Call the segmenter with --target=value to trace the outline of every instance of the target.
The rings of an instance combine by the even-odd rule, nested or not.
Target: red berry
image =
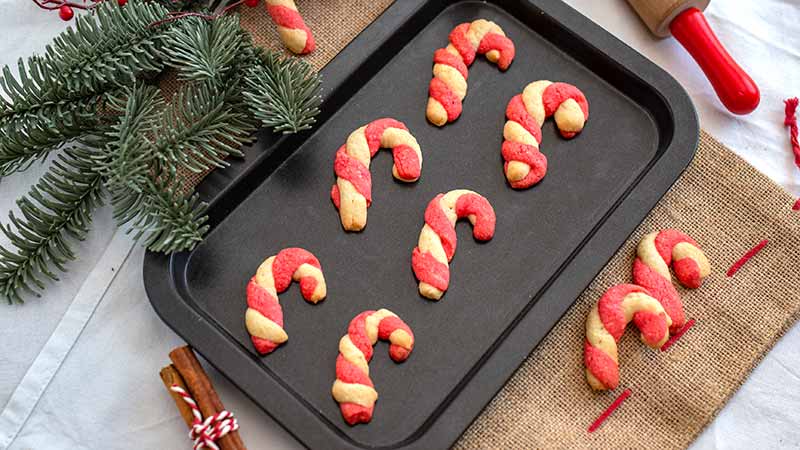
[[[71,20],[72,19],[74,15],[74,11],[73,10],[70,6],[66,5],[62,5],[59,9],[59,15],[62,20],[67,21]]]
[[[244,4],[249,7],[255,7],[258,5],[259,1],[260,0],[244,0]]]
[[[119,7],[120,6],[124,6],[127,2],[127,0],[118,0]]]

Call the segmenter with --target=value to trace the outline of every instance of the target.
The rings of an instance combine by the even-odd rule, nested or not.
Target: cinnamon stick
[[[189,406],[178,393],[172,391],[171,387],[176,384],[187,392],[189,391],[184,381],[177,370],[173,365],[169,365],[161,369],[160,376],[169,393],[175,402],[180,414],[187,425],[191,429],[194,422],[194,417],[191,409]]]
[[[189,346],[182,346],[171,351],[169,356],[180,375],[188,388],[188,391],[195,400],[204,418],[218,413],[225,409],[207,375]],[[218,444],[222,450],[247,450],[237,431],[233,431],[219,439]]]

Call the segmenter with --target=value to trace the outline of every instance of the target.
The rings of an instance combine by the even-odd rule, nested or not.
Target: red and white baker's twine
[[[582,131],[589,115],[588,102],[583,93],[576,87],[566,83],[542,80],[527,84],[522,94],[516,95],[510,100],[506,109],[507,120],[503,129],[504,141],[502,147],[502,155],[504,159],[504,172],[511,187],[515,189],[526,189],[536,184],[545,176],[547,169],[547,158],[539,150],[542,138],[541,127],[547,117],[554,116],[556,124],[562,136],[568,139],[573,137]]]
[[[301,248],[288,248],[280,251],[277,255],[267,258],[259,267],[255,276],[251,278],[247,286],[247,309],[245,315],[245,324],[254,346],[260,354],[269,354],[289,339],[283,327],[283,312],[277,294],[286,290],[293,280],[299,282],[303,297],[309,302],[315,304],[326,297],[326,285],[319,260],[311,253]]]
[[[273,21],[277,26],[280,38],[286,47],[295,54],[306,54],[315,50],[315,41],[311,31],[305,23],[296,6],[293,0],[266,0],[267,10]]]
[[[198,450],[204,448],[209,448],[213,450],[220,450],[216,441],[231,432],[239,429],[239,425],[237,420],[231,412],[224,410],[218,413],[203,419],[202,414],[194,399],[183,389],[177,385],[171,385],[170,390],[178,394],[191,409],[193,416],[193,424],[190,430],[189,435],[194,442],[193,449]]]
[[[389,354],[392,360],[398,363],[405,361],[413,350],[414,344],[414,335],[409,326],[389,310],[381,309],[377,311],[370,310],[362,312],[350,322],[347,333],[339,342],[339,354],[336,361],[336,379],[332,387],[332,395],[339,404],[342,415],[348,424],[366,423],[371,420],[378,395],[370,378],[368,365],[373,355],[373,347],[378,339],[390,341]]]
[[[784,125],[790,128],[790,142],[794,156],[795,163],[800,169],[800,142],[798,142],[798,127],[796,113],[799,101],[797,97],[785,100],[785,114]]]
[[[459,218],[466,218],[473,224],[473,235],[477,240],[486,241],[492,238],[495,230],[496,218],[494,210],[486,198],[470,190],[461,189],[438,195],[428,205],[425,212],[425,224],[420,233],[417,246],[412,253],[412,268],[416,277],[419,281],[419,293],[425,297],[434,300],[440,299],[449,286],[449,264],[455,253],[457,242],[455,224]]]
[[[373,121],[353,131],[349,136],[346,143],[340,147],[336,154],[334,168],[337,179],[331,190],[331,198],[335,206],[339,211],[342,227],[348,231],[361,231],[367,224],[367,209],[371,204],[371,174],[369,170],[371,160],[380,148],[392,148],[394,162],[392,173],[395,178],[404,182],[416,182],[420,177],[422,165],[422,155],[418,143],[402,122],[389,118],[384,118]]]
[[[504,71],[509,67],[515,55],[514,44],[497,24],[483,19],[479,19],[469,23],[463,23],[454,28],[449,35],[449,43],[447,47],[438,49],[434,54],[433,78],[429,86],[429,97],[426,114],[429,121],[438,126],[454,121],[460,116],[462,109],[462,102],[467,92],[468,67],[473,63],[477,54],[485,54],[489,61],[497,64],[498,68]]]

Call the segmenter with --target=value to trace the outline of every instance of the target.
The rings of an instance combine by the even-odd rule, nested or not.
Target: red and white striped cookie
[[[280,251],[277,255],[267,258],[259,267],[255,276],[251,278],[247,288],[247,309],[245,315],[245,324],[254,346],[260,354],[268,354],[289,339],[283,327],[283,313],[277,294],[286,290],[293,280],[299,282],[303,297],[309,302],[315,304],[326,297],[326,285],[319,261],[313,254],[301,248],[287,248]]]
[[[315,50],[315,41],[310,29],[306,25],[297,8],[293,0],[266,0],[267,10],[273,21],[277,25],[279,36],[286,47],[295,54],[307,54]]]
[[[588,117],[588,103],[583,93],[574,86],[564,83],[555,83],[545,80],[540,80],[527,85],[522,94],[516,95],[509,101],[506,111],[507,120],[503,131],[504,139],[502,150],[504,161],[504,172],[511,187],[517,189],[526,189],[536,184],[545,176],[547,169],[547,158],[539,150],[542,138],[541,127],[547,117],[555,116],[555,122],[563,137],[572,138],[582,130]]]
[[[586,338],[584,348],[587,381],[594,390],[615,389],[619,383],[619,361],[617,344],[623,335],[626,325],[632,321],[639,328],[641,341],[653,348],[660,348],[669,338],[668,328],[672,322],[658,300],[650,296],[646,289],[632,284],[621,284],[608,289],[590,311],[586,324]]]
[[[674,229],[669,229],[651,233],[643,237],[637,248],[637,254],[633,267],[633,277],[635,283],[647,289],[659,300],[672,320],[671,332],[677,332],[684,324],[686,320],[682,302],[676,289],[673,285],[669,267],[672,266],[676,276],[681,284],[688,288],[697,288],[701,285],[703,278],[709,275],[711,270],[709,261],[696,242],[684,233]]]
[[[496,218],[494,210],[486,198],[470,190],[459,189],[443,194],[438,194],[428,205],[425,212],[425,223],[419,235],[418,246],[414,248],[412,255],[412,267],[415,275],[419,282],[419,293],[425,297],[434,300],[440,300],[449,285],[449,263],[453,258],[457,244],[455,225],[458,218],[466,218],[473,224],[473,235],[476,240],[487,241],[492,239],[495,230]]]
[[[337,179],[331,190],[331,197],[334,204],[339,211],[343,228],[348,231],[361,231],[367,224],[367,209],[371,204],[371,175],[369,171],[371,159],[380,148],[392,148],[394,163],[392,170],[393,176],[400,181],[414,182],[420,178],[422,164],[422,155],[419,145],[403,123],[391,118],[382,118],[374,121],[352,132],[343,146],[337,151],[334,166]]]
[[[426,113],[428,121],[438,126],[454,121],[460,116],[462,109],[462,102],[467,92],[468,67],[473,63],[477,54],[485,54],[489,61],[496,64],[500,70],[506,70],[510,65],[515,55],[514,43],[506,37],[502,29],[495,23],[484,19],[479,19],[469,23],[461,23],[450,32],[448,46],[435,51],[434,56],[433,77],[429,86],[429,96]]]
[[[373,347],[379,338],[390,342],[389,355],[397,363],[403,362],[409,357],[414,345],[414,335],[410,328],[395,314],[385,308],[377,311],[368,310],[359,314],[350,322],[347,335],[343,336],[339,343],[339,353],[336,363],[336,379],[332,387],[332,395],[339,404],[342,415],[348,424],[367,423],[371,420],[378,395],[369,376],[369,363],[373,355]]]

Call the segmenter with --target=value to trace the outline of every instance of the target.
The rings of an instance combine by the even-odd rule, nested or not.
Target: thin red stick
[[[665,352],[694,325],[696,321],[693,319],[689,319],[679,331],[669,338],[667,342],[659,349],[663,352]]]
[[[790,140],[795,159],[795,163],[800,169],[800,144],[798,141],[798,127],[796,113],[799,101],[797,97],[791,98],[784,101],[785,105],[785,116],[784,125],[790,127]]]
[[[798,199],[793,206],[792,209],[796,211],[800,210],[800,199]]]
[[[753,257],[759,252],[767,245],[768,241],[765,239],[760,242],[737,261],[728,269],[727,274],[728,277],[732,277],[745,263]]]
[[[622,403],[626,399],[631,395],[631,389],[625,389],[615,400],[588,428],[588,432],[591,433],[598,429],[603,423]]]

